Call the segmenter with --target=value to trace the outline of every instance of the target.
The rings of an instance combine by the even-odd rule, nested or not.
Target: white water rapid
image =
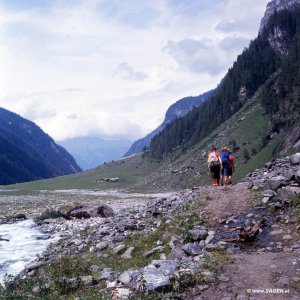
[[[10,224],[4,224],[0,225],[0,238],[10,240],[8,241],[0,240],[0,284],[3,283],[5,274],[15,275],[22,271],[28,263],[35,259],[37,254],[41,254],[51,242],[54,238],[44,239],[47,238],[47,234],[43,234],[31,219]]]

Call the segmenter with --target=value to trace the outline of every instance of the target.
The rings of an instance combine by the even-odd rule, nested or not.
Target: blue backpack
[[[222,162],[222,165],[225,166],[229,166],[230,161],[229,158],[230,153],[228,152],[223,152],[223,150],[220,154]]]

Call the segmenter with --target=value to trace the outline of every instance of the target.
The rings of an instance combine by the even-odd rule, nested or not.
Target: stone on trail
[[[112,277],[112,269],[108,268],[104,268],[106,269],[103,269],[103,271],[100,277],[100,279],[104,280],[108,280],[111,281]]]
[[[124,272],[118,277],[118,281],[125,285],[126,286],[132,289],[136,289],[137,287],[137,282],[136,282],[138,277],[141,273],[141,271],[139,270],[130,269]]]
[[[296,180],[299,185],[300,183],[300,170],[299,168],[296,172],[295,177]]]
[[[106,249],[108,246],[108,242],[104,241],[97,243],[95,246],[96,249],[101,251],[102,250]]]
[[[266,189],[270,189],[274,191],[275,191],[279,188],[287,185],[287,179],[283,176],[279,175],[281,176],[276,176],[268,180],[267,181],[265,187]]]
[[[205,244],[209,244],[213,240],[215,235],[215,231],[208,231],[208,235],[205,240]]]
[[[250,182],[247,182],[247,187],[248,189],[252,189],[254,185],[252,181],[248,181]]]
[[[168,260],[179,259],[181,259],[186,256],[185,251],[184,252],[180,244],[177,244],[176,246],[172,248],[171,253],[168,254],[167,257]]]
[[[131,256],[133,249],[134,251],[134,247],[130,247],[124,252],[125,253],[120,256],[124,259],[130,259],[132,258],[132,254]]]
[[[143,269],[142,276],[141,275],[142,279],[141,281],[143,281],[147,291],[164,291],[168,290],[171,286],[171,283],[169,277],[165,275],[159,270],[155,268],[147,268],[147,267]]]
[[[268,189],[263,191],[263,196],[266,197],[272,198],[273,197],[277,195],[276,192],[272,191],[274,190]]]
[[[163,246],[160,246],[156,247],[149,251],[146,251],[143,255],[144,258],[146,258],[157,252],[162,251],[163,251],[164,247]]]
[[[125,288],[115,288],[112,293],[112,299],[118,300],[117,299],[123,300],[128,299],[129,299],[130,295],[131,295],[131,291],[129,289]]]
[[[289,282],[289,277],[287,276],[284,276],[280,277],[276,283],[275,282],[276,287],[281,288],[288,288],[289,286],[290,280]]]
[[[289,158],[291,166],[292,165],[299,165],[300,163],[300,153],[297,153],[293,155]]]
[[[202,250],[198,243],[187,243],[189,244],[185,244],[182,248],[189,256],[195,256],[201,254]]]
[[[116,246],[113,250],[114,253],[117,254],[119,254],[127,247],[123,244]]]
[[[123,273],[119,276],[118,281],[122,283],[127,286],[129,285],[132,280],[132,276],[130,275],[128,271],[127,271]]]
[[[270,197],[263,197],[262,202],[264,204],[266,204],[270,199]]]
[[[176,244],[180,243],[179,242],[178,237],[173,235],[170,240],[169,245],[172,249],[176,246]]]
[[[176,260],[153,260],[150,265],[155,267],[165,275],[168,276],[172,275],[179,267],[179,262]]]
[[[213,283],[216,282],[217,278],[216,277],[212,272],[208,271],[203,271],[202,273],[201,271],[201,276],[202,274],[205,278],[205,282],[209,282]]]
[[[282,201],[289,204],[291,203],[295,195],[296,197],[297,193],[297,187],[293,187],[287,186],[288,187],[284,187],[279,190],[278,191],[278,198]],[[300,193],[300,189],[299,187],[299,191]]]
[[[205,240],[208,235],[208,231],[205,229],[199,229],[195,228],[191,230],[189,230],[189,233],[194,241],[196,241]]]
[[[80,276],[80,280],[83,285],[88,286],[93,286],[98,284],[98,281],[94,278],[92,277],[94,276]]]
[[[270,232],[270,236],[278,235],[283,234],[284,234],[284,233],[283,229],[277,229],[279,230],[275,230]]]

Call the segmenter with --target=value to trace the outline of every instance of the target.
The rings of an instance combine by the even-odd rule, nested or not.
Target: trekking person
[[[208,158],[207,162],[208,168],[209,169],[211,173],[212,185],[214,186],[218,186],[220,182],[220,173],[221,167],[222,161],[221,163],[220,153],[218,152],[217,151],[215,146],[213,146],[210,153],[208,154]]]
[[[228,184],[231,185],[232,185],[232,177],[234,170],[235,172],[234,157],[230,150],[229,151],[229,161],[228,176]]]
[[[227,147],[223,147],[221,150],[220,157],[222,162],[221,169],[221,181],[222,185],[228,185],[229,183],[229,175],[230,161],[229,156],[230,158],[230,151]]]

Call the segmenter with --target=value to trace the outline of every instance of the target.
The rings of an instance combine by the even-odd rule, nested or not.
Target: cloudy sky
[[[235,60],[237,55],[256,37],[268,0],[0,0],[0,106],[15,112],[35,122],[57,141],[78,136],[125,136],[133,140],[143,136],[155,128],[162,122],[167,108],[177,100],[185,96],[198,95],[215,87]]]

